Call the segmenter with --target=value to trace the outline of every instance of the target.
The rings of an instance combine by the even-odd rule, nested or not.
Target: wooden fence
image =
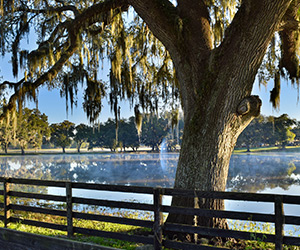
[[[283,204],[291,204],[300,205],[300,196],[223,192],[207,192],[191,190],[183,190],[175,189],[110,185],[57,181],[36,180],[28,179],[6,178],[0,177],[0,182],[3,182],[3,190],[0,190],[0,195],[3,195],[3,203],[0,203],[0,207],[4,211],[0,218],[4,223],[5,227],[11,222],[20,222],[23,224],[52,229],[66,231],[69,237],[72,237],[75,233],[136,242],[154,245],[155,250],[164,247],[175,249],[199,249],[218,250],[227,248],[205,246],[196,244],[175,241],[164,238],[164,231],[182,232],[193,234],[198,234],[204,236],[225,237],[248,240],[264,239],[264,241],[275,243],[275,250],[283,249],[283,244],[290,245],[300,246],[300,237],[285,236],[283,228],[285,224],[300,225],[300,216],[290,216],[284,215]],[[247,201],[266,202],[273,203],[275,214],[269,214],[200,209],[192,208],[174,207],[163,205],[162,198],[164,195],[171,196],[178,196]],[[264,234],[256,233],[254,238],[251,232],[200,227],[167,223],[163,222],[163,213],[187,214],[191,215],[238,220],[266,222],[275,224],[275,234]],[[148,228],[152,228],[153,232],[153,236],[129,235],[124,233],[110,232],[92,229],[78,227],[74,226],[73,218],[89,220],[107,222],[130,225]],[[149,204],[143,203],[86,198],[75,197],[71,192],[75,189],[79,189],[130,193],[141,194],[149,194],[153,196],[153,203]],[[153,220],[133,219],[74,211],[73,208],[74,204],[91,205],[105,207],[149,211],[153,212]],[[18,218],[11,215],[11,211],[24,211],[49,215],[55,215],[65,217],[67,222],[65,225]],[[66,195],[53,195],[10,190],[10,184],[19,184],[50,187],[59,187],[65,189]],[[21,198],[26,198],[59,202],[65,204],[65,209],[53,209],[41,207],[34,205],[25,205],[17,201]],[[14,197],[14,204],[10,197]]]

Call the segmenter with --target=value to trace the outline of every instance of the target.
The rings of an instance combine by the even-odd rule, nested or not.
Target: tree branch
[[[129,4],[132,5],[135,10],[138,14],[146,23],[149,27],[152,32],[164,45],[171,54],[177,53],[176,51],[179,47],[178,43],[180,35],[180,27],[181,19],[179,18],[177,8],[171,4],[169,0],[159,0],[161,1],[153,0],[146,0],[148,1],[140,0],[128,0]]]
[[[7,85],[11,88],[15,88],[15,89],[19,87],[17,86],[20,86],[25,80],[25,78],[21,79],[20,81],[16,82],[5,81],[1,83],[0,84],[0,89],[4,88],[5,86],[6,85]]]
[[[3,107],[3,112],[0,116],[0,120],[3,120],[8,112],[14,110],[16,107],[16,102],[21,99],[27,94],[31,94],[33,96],[36,89],[48,81],[52,81],[55,76],[59,73],[64,65],[69,59],[76,51],[80,44],[78,44],[77,35],[82,31],[87,29],[91,25],[98,22],[103,22],[105,27],[112,19],[111,10],[118,8],[122,8],[127,7],[127,0],[109,0],[92,6],[81,13],[73,20],[67,23],[66,28],[68,31],[68,38],[63,47],[66,47],[65,51],[63,51],[59,59],[49,70],[39,77],[33,82],[23,79],[17,83],[14,83],[6,81],[1,84],[0,83],[0,87],[5,85],[14,86],[16,87],[13,95],[9,99],[8,104]],[[42,53],[43,46],[30,53]],[[51,34],[49,39],[54,39],[55,35]],[[105,14],[100,16],[99,14]]]
[[[222,43],[214,52],[212,56],[219,58],[212,65],[217,70],[222,68],[222,72],[231,72],[235,79],[240,79],[242,82],[235,82],[236,86],[242,87],[245,94],[250,95],[252,89],[254,78],[260,66],[268,46],[274,34],[277,30],[284,15],[292,0],[279,0],[275,1],[271,0],[267,0],[263,1],[259,0],[246,0],[248,1],[243,1],[231,24],[225,33],[225,37]],[[223,69],[227,66],[227,70]],[[234,70],[237,72],[232,72]]]
[[[50,7],[46,9],[33,9],[26,7],[28,6],[23,6],[19,8],[18,8],[14,11],[21,12],[32,13],[39,14],[43,14],[60,13],[66,11],[71,11],[73,12],[75,17],[79,15],[80,13],[78,9],[75,6],[71,5],[63,5],[65,6],[57,7]]]
[[[190,37],[191,41],[192,42],[185,46],[190,47],[192,46],[191,50],[195,52],[196,51],[200,51],[200,53],[206,53],[212,49],[212,40],[210,22],[210,15],[208,11],[208,7],[206,5],[202,0],[198,1],[192,0],[178,0],[178,8],[180,17],[184,20],[183,32],[187,33],[184,37]],[[188,30],[184,28],[188,26]]]
[[[297,44],[299,40],[299,23],[297,15],[300,7],[300,0],[294,0],[290,5],[283,18],[283,23],[282,30],[279,32],[282,44],[281,50],[281,54],[280,69],[285,68],[289,74],[291,79],[300,77],[299,72],[299,60],[296,52],[298,48]]]

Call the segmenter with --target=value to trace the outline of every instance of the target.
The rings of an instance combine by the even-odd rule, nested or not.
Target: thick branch
[[[140,0],[128,0],[129,4],[132,5],[135,10],[142,18],[147,24],[152,32],[165,46],[171,55],[177,54],[178,44],[178,40],[180,36],[180,24],[182,20],[179,18],[176,7],[175,7],[167,0],[162,0],[158,1],[156,0],[146,0],[148,1]]]
[[[279,0],[275,1],[271,0],[267,0],[263,1],[259,0],[248,0],[242,2],[242,4],[225,34],[225,38],[221,45],[216,51],[218,58],[218,68],[223,68],[224,72],[224,66],[227,66],[229,71],[235,70],[237,72],[231,72],[235,77],[236,79],[240,79],[241,82],[235,82],[236,87],[242,88],[243,92],[247,95],[249,95],[252,89],[254,78],[260,66],[268,46],[284,15],[292,0]]]
[[[300,0],[294,0],[290,5],[283,18],[283,23],[282,30],[279,32],[282,44],[281,51],[281,55],[280,68],[285,68],[289,74],[291,79],[295,78],[299,78],[299,61],[296,52],[298,48],[297,44],[299,39],[298,37],[299,35],[299,24],[297,15],[300,7]]]
[[[1,83],[0,84],[0,89],[5,88],[6,84],[7,85],[11,88],[15,88],[15,89],[19,87],[25,80],[25,78],[21,79],[20,81],[16,82],[5,81]]]
[[[186,42],[188,36],[190,41],[187,47],[191,47],[192,51],[198,51],[205,54],[212,49],[212,40],[210,22],[210,16],[208,10],[208,8],[202,0],[198,1],[190,0],[178,0],[178,5],[179,13],[180,17],[184,20],[184,25],[183,29],[185,40]]]
[[[251,96],[247,97],[241,101],[237,108],[237,114],[242,116],[249,115],[252,117],[257,117],[260,113],[260,108],[262,104],[262,103],[258,96],[254,95],[255,96]]]

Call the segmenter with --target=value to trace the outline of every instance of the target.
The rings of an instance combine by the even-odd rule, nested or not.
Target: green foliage
[[[41,148],[43,141],[48,140],[50,136],[50,131],[48,122],[48,118],[45,114],[41,114],[39,110],[35,109],[32,110],[27,108],[24,108],[19,112],[14,120],[10,119],[5,119],[2,123],[0,127],[1,138],[0,141],[2,149],[7,153],[8,146],[11,145],[19,146],[21,149],[23,155],[24,151],[29,145],[34,148],[37,149]]]
[[[116,124],[113,120],[109,118],[104,124],[96,124],[93,129],[93,133],[92,134],[91,133],[88,141],[89,143],[89,148],[91,149],[95,147],[108,148],[112,151],[116,151],[116,150],[119,146],[117,141],[116,140]]]
[[[91,136],[93,132],[93,129],[90,127],[84,124],[80,124],[75,127],[76,134],[75,132],[74,140],[77,144],[77,151],[80,152],[80,147],[81,147],[83,143],[87,142],[88,140]]]
[[[122,142],[122,145],[125,151],[127,147],[133,148],[132,149],[133,151],[137,151],[137,150],[140,145],[138,133],[135,124],[135,119],[134,117],[130,117],[128,120],[124,120],[124,119],[120,121],[119,130],[119,141]]]
[[[295,139],[296,134],[294,133],[292,128],[296,125],[296,120],[289,118],[287,114],[284,114],[276,118],[272,116],[266,117],[261,116],[253,120],[250,124],[241,134],[238,139],[237,143],[237,147],[246,146],[248,151],[250,151],[250,147],[259,147],[263,145],[278,145],[284,148],[287,144]]]
[[[50,138],[50,131],[48,122],[48,118],[45,114],[41,114],[39,110],[36,109],[32,110],[26,108],[23,109],[21,114],[19,114],[17,122],[17,128],[16,139],[21,148],[23,153],[25,148],[27,148],[28,143],[32,145],[35,148],[41,148],[43,140],[43,138]]]
[[[148,115],[148,117],[144,120],[142,128],[141,139],[141,143],[152,148],[152,151],[158,151],[160,145],[167,134],[170,128],[169,124],[167,119],[160,118],[154,115]]]
[[[50,141],[56,145],[62,148],[64,153],[65,153],[65,148],[70,146],[74,135],[74,130],[75,128],[74,123],[73,123],[66,120],[61,123],[53,124],[49,127],[51,127],[51,137]]]
[[[12,52],[13,72],[16,77],[21,69],[24,73],[24,78],[16,84],[6,84],[10,87],[15,87],[17,99],[22,102],[27,98],[36,100],[36,90],[46,82],[49,88],[58,87],[61,91],[61,95],[66,98],[67,107],[76,103],[76,97],[79,83],[86,84],[83,107],[92,122],[96,121],[101,111],[103,97],[108,96],[113,111],[117,112],[120,100],[127,98],[132,104],[140,103],[141,107],[153,111],[158,109],[158,99],[162,98],[166,103],[171,97],[175,101],[179,96],[176,84],[175,74],[170,56],[161,43],[155,38],[147,25],[130,9],[127,15],[128,6],[114,6],[110,1],[70,1],[66,2],[45,0],[47,1],[7,1],[0,7],[2,19],[0,32],[6,36],[0,35],[0,48],[3,54]],[[33,27],[38,37],[37,46],[36,50],[28,51],[21,46],[22,39]],[[110,62],[111,67],[109,83],[99,79],[99,68],[101,64]]]

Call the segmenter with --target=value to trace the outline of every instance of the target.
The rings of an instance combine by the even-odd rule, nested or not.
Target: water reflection
[[[228,190],[250,192],[266,192],[277,193],[271,190],[276,188],[280,188],[279,193],[292,194],[300,194],[291,192],[290,187],[295,185],[300,187],[300,153],[286,154],[282,152],[277,154],[271,153],[242,155],[233,155],[231,159],[227,187]]]
[[[162,154],[97,154],[41,155],[21,156],[9,156],[0,158],[0,175],[2,176],[56,180],[66,180],[82,182],[148,186],[153,186],[172,187],[174,182],[178,154],[165,152]],[[279,187],[279,193],[298,194],[299,190],[294,187],[300,187],[300,153],[282,153],[245,154],[233,155],[230,164],[227,186],[227,190],[233,191],[252,192],[264,192],[267,190],[272,193],[278,192]]]

